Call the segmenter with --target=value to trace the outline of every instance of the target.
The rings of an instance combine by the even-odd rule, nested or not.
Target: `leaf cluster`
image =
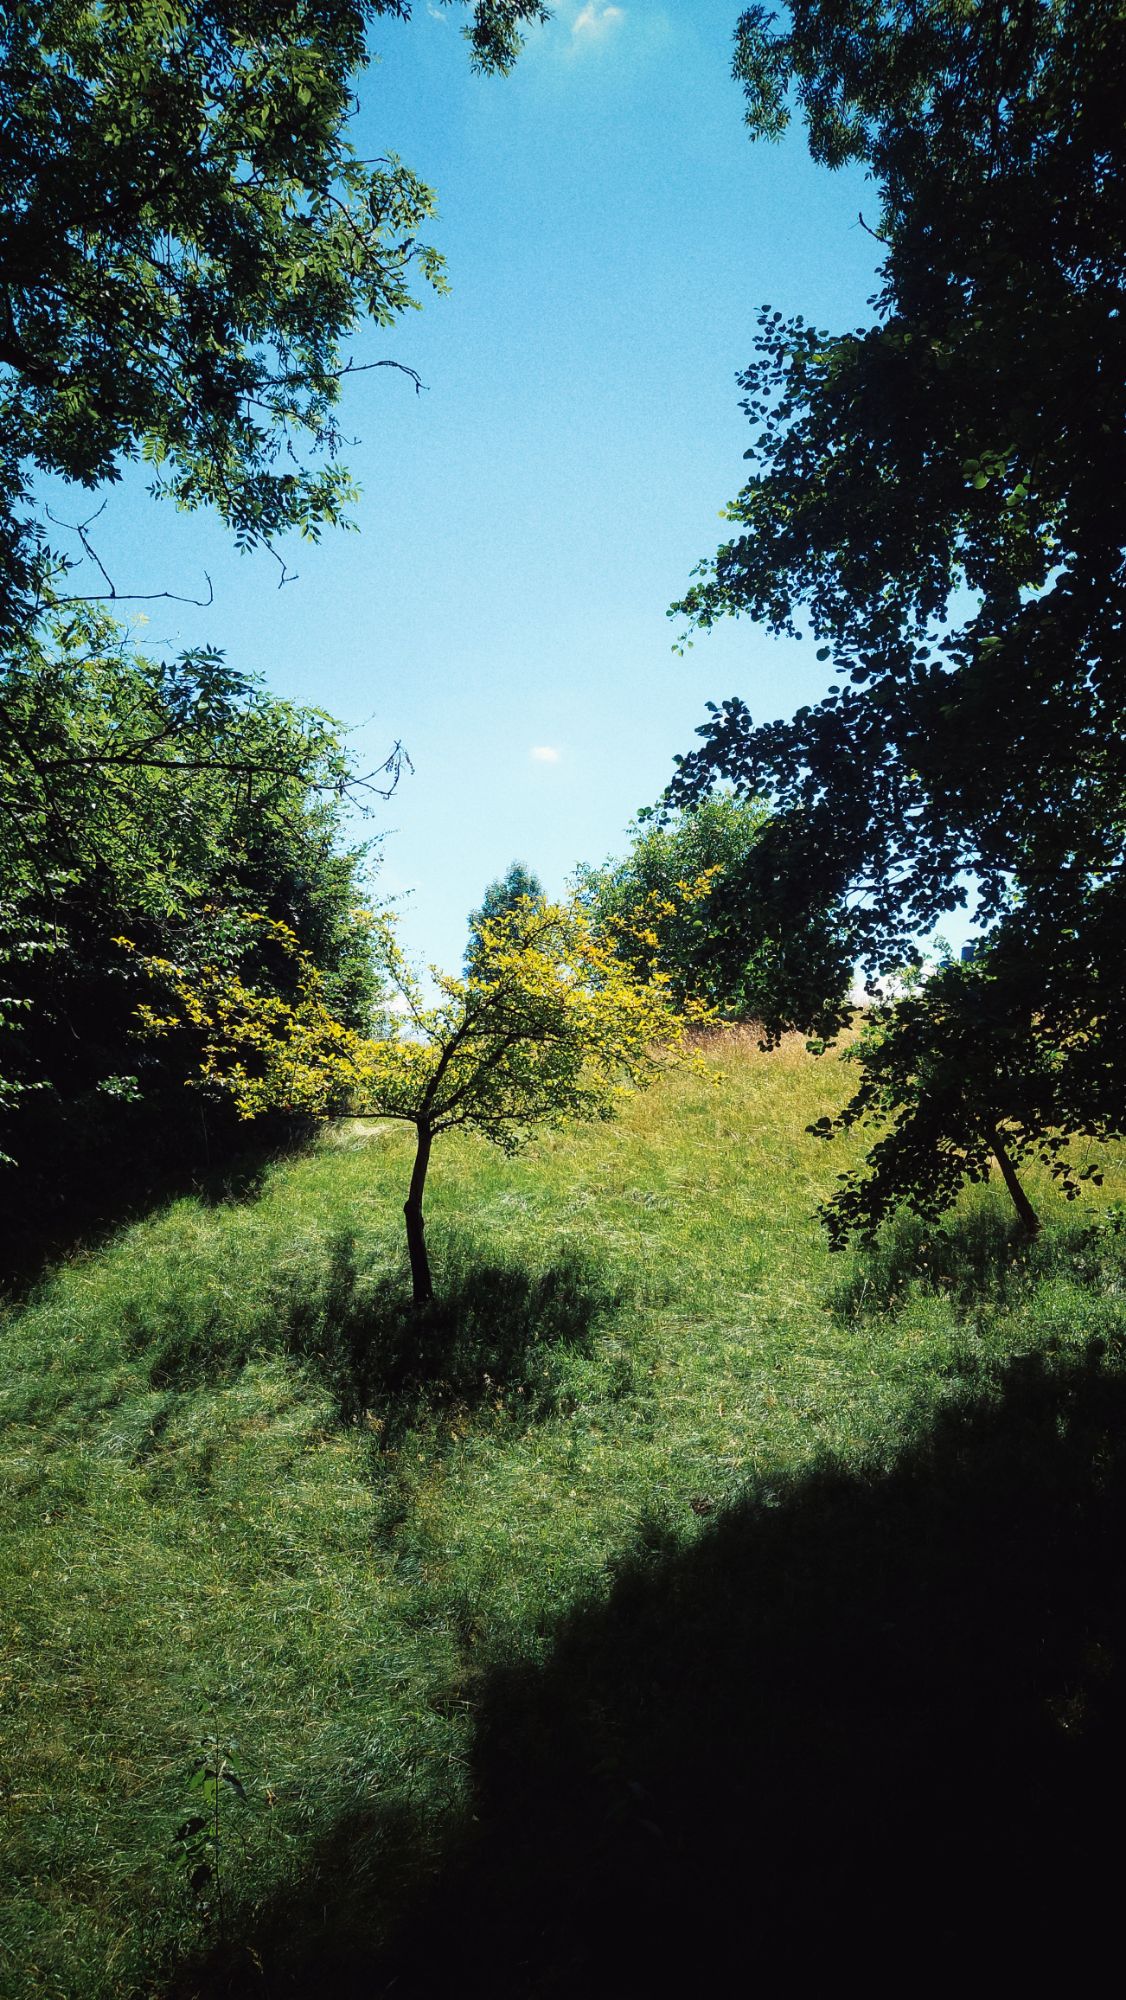
[[[355,366],[344,346],[364,318],[385,329],[418,304],[417,285],[443,286],[441,259],[422,235],[433,214],[433,193],[395,154],[363,160],[348,137],[356,78],[368,63],[367,32],[374,20],[409,16],[401,0],[40,0],[3,6],[0,43],[0,630],[21,623],[58,581],[33,489],[36,474],[53,473],[87,488],[119,478],[123,461],[138,458],[152,468],[153,488],[185,507],[212,506],[243,547],[264,543],[291,529],[311,538],[344,519],[355,489],[336,455],[342,441],[337,409],[342,380]],[[477,0],[469,33],[476,67],[503,71],[515,58],[523,25],[545,17],[536,0]],[[382,356],[361,365],[398,366]]]
[[[538,907],[546,900],[543,886],[538,876],[520,861],[513,861],[504,875],[488,884],[479,908],[471,912],[468,921],[469,939],[464,964],[466,973],[471,974],[483,951],[482,928],[485,921],[494,919],[525,904]]]
[[[623,858],[578,872],[579,894],[598,920],[633,933],[633,963],[640,972],[660,969],[678,1003],[703,1003],[723,1019],[761,1022],[770,1041],[797,1023],[827,1034],[840,1022],[850,969],[832,912],[810,904],[807,923],[797,931],[791,906],[780,904],[778,890],[783,881],[790,896],[789,878],[780,870],[776,849],[780,830],[760,801],[721,791],[700,798],[689,810],[643,813],[631,831],[630,849]],[[649,938],[639,935],[643,915],[648,919]]]
[[[205,1091],[228,1096],[244,1119],[278,1105],[322,1116],[337,1110],[402,1120],[433,1136],[458,1128],[476,1131],[508,1152],[533,1128],[611,1116],[623,1092],[646,1083],[669,1059],[691,1059],[687,1030],[706,1010],[677,1011],[661,974],[639,980],[614,936],[599,930],[581,904],[529,903],[481,922],[479,956],[471,973],[461,978],[430,970],[439,997],[431,1001],[397,941],[392,914],[380,912],[371,921],[372,954],[392,998],[377,1034],[366,1034],[341,1024],[326,1001],[323,978],[293,937],[270,930],[296,963],[297,993],[291,1001],[256,991],[215,965],[198,969],[149,957],[147,968],[171,999],[170,1011],[146,1003],[139,1018],[146,1034],[186,1030],[203,1038],[198,1082]]]
[[[1121,1056],[1126,1014],[1119,968],[1126,948],[1126,897],[1121,880],[1109,878],[1087,890],[1061,876],[1053,897],[1018,906],[966,963],[946,962],[895,1002],[872,1010],[862,1033],[845,1054],[861,1073],[859,1086],[839,1119],[820,1122],[821,1137],[862,1123],[883,1127],[862,1174],[846,1176],[822,1214],[837,1245],[853,1231],[868,1238],[901,1202],[929,1218],[949,1206],[963,1181],[984,1179],[999,1133],[1013,1161],[1035,1156],[1046,1165],[1064,1197],[1074,1200],[1084,1180],[1100,1181],[1100,1168],[1074,1142],[1106,1140],[1126,1130],[1126,1073]]]
[[[169,1051],[137,1040],[134,1015],[143,988],[135,966],[116,940],[127,936],[138,949],[237,967],[262,990],[289,991],[293,963],[246,921],[257,910],[286,925],[319,967],[341,1019],[366,1023],[377,994],[359,913],[358,854],[343,850],[339,836],[340,802],[353,780],[341,740],[327,717],[271,698],[211,652],[161,662],[138,653],[108,616],[88,609],[45,627],[21,648],[0,685],[0,908],[3,914],[0,1025],[0,1144],[33,1188],[76,1118],[112,1121],[111,1101],[137,1100],[150,1119],[174,1104],[184,1076]]]

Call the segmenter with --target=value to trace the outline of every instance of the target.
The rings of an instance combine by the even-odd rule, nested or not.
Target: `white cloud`
[[[572,36],[601,40],[624,19],[625,9],[611,4],[602,4],[600,0],[587,0],[572,24]]]
[[[559,749],[551,746],[533,746],[530,751],[531,760],[547,764],[556,764],[560,761],[561,753]]]

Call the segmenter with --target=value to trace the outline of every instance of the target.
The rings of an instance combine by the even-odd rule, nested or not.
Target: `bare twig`
[[[83,602],[140,602],[165,600],[207,608],[214,603],[214,588],[209,574],[204,570],[209,595],[205,600],[166,590],[149,592],[119,591],[89,537],[89,529],[105,510],[107,503],[104,499],[100,506],[85,521],[73,523],[62,520],[47,506],[44,511],[52,524],[78,536],[85,555],[98,570],[108,587],[101,593],[87,592],[51,597],[54,606]]]
[[[890,240],[867,224],[862,212],[858,211],[858,223],[865,232],[886,247],[890,247]]]

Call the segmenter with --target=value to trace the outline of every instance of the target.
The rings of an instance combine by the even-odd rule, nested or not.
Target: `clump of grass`
[[[827,1463],[868,1480],[1011,1356],[1114,1338],[1126,1318],[1126,1238],[1114,1223],[1124,1175],[1114,1160],[1086,1232],[1047,1230],[1029,1260],[1014,1257],[997,1195],[985,1190],[937,1240],[901,1232],[873,1258],[831,1258],[812,1215],[848,1156],[807,1138],[804,1128],[842,1098],[840,1071],[791,1042],[769,1056],[750,1046],[720,1049],[721,1086],[675,1074],[609,1126],[550,1136],[511,1161],[472,1139],[449,1139],[434,1163],[431,1226],[440,1299],[422,1318],[407,1309],[400,1234],[408,1142],[381,1127],[274,1166],[252,1202],[177,1202],[57,1274],[4,1316],[0,1402],[2,1771],[8,1805],[2,1986],[14,1999],[51,1989],[99,2000],[153,1985],[215,1944],[174,1844],[200,1739],[235,1745],[246,1801],[223,1859],[228,1964],[323,1949],[326,1908],[339,1949],[361,1952],[377,1942],[454,1831],[469,1824],[476,1715],[496,1670],[540,1671],[571,1614],[605,1601],[639,1555],[660,1567],[709,1538],[734,1506],[784,1514],[790,1492]]]

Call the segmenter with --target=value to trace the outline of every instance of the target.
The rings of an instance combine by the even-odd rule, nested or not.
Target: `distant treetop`
[[[517,910],[526,902],[530,911],[545,904],[545,892],[539,877],[521,861],[514,859],[503,877],[496,878],[486,889],[480,907],[469,915],[469,941],[465,957],[466,971],[471,973],[480,955],[482,927]]]

